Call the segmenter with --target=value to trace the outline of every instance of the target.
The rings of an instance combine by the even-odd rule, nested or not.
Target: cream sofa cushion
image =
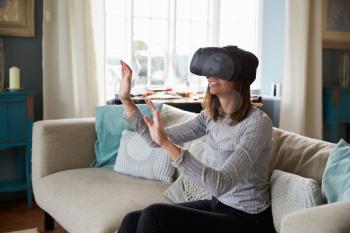
[[[322,203],[322,193],[320,188],[318,184],[315,180],[307,178],[302,177],[297,175],[282,171],[278,170],[274,170],[271,177],[270,181],[271,197],[271,203],[274,226],[276,231],[280,232],[282,218],[288,214],[299,210],[323,204]]]
[[[299,175],[305,177],[311,178],[317,181],[320,186],[321,186],[323,174],[328,158],[330,151],[334,148],[335,144],[303,136],[276,128],[274,128],[272,138],[271,158],[270,169],[271,174],[274,169],[281,170]]]
[[[163,121],[165,127],[183,122],[192,118],[196,116],[198,114],[196,113],[190,112],[182,110],[166,104],[164,104],[160,113],[161,118]]]
[[[170,203],[163,195],[164,191],[170,184],[124,175],[120,175],[111,169],[103,168],[83,168],[79,169],[67,170],[49,175],[39,180],[36,184],[36,199],[40,199],[40,207],[49,213],[69,232],[100,233],[112,233],[118,228],[124,216],[129,212],[143,208],[153,203]]]

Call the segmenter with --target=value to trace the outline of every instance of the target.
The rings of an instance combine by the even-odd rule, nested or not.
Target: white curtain
[[[43,41],[43,102],[44,119],[72,118],[77,117],[90,117],[94,116],[96,106],[104,103],[104,60],[103,51],[104,47],[103,30],[103,1],[99,0],[44,0]]]
[[[286,17],[285,40],[284,75],[282,91],[280,122],[280,128],[314,138],[322,139],[322,33],[322,1],[316,0],[286,0]]]

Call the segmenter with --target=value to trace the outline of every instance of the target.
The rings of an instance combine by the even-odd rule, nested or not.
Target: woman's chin
[[[210,88],[210,90],[209,88],[210,94],[215,95],[219,92],[214,88]]]

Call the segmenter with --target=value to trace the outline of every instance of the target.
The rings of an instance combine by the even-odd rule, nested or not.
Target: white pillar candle
[[[14,66],[9,69],[9,89],[19,89],[20,87],[20,69]]]

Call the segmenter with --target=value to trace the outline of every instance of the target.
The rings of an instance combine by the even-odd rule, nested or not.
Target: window
[[[252,0],[105,0],[106,42],[106,99],[112,99],[119,88],[120,72],[119,59],[125,60],[133,68],[133,92],[151,87],[169,87],[176,90],[181,89],[191,90],[197,92],[205,90],[207,84],[206,79],[197,77],[189,72],[189,66],[193,53],[200,47],[213,46],[237,45],[242,48],[250,51],[259,56],[259,41],[260,1]],[[253,88],[259,88],[259,78],[253,83]]]

